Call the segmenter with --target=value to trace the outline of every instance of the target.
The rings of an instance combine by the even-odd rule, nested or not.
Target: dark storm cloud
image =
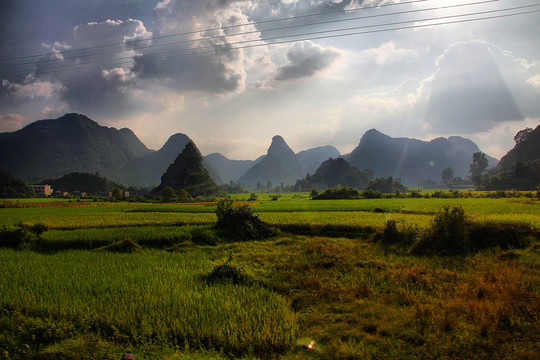
[[[61,83],[62,87],[58,93],[60,100],[68,104],[69,108],[81,112],[97,115],[114,115],[137,111],[140,107],[140,103],[133,99],[130,92],[135,86],[136,80],[129,68],[133,65],[129,63],[114,65],[114,61],[120,60],[124,62],[138,53],[132,50],[132,41],[136,39],[143,39],[151,37],[152,33],[148,32],[142,21],[130,19],[126,21],[116,20],[107,20],[99,23],[93,22],[76,26],[73,30],[74,37],[72,45],[73,48],[87,48],[104,44],[120,44],[114,48],[117,52],[88,57],[75,57],[71,54],[61,62],[63,66],[69,67],[78,64],[84,68],[86,64],[91,65],[96,62],[103,63],[103,67],[74,70],[55,73],[48,70],[50,64],[43,61],[39,64],[35,74],[40,78],[45,79],[53,79]]]
[[[426,81],[415,110],[417,115],[423,118],[431,132],[483,132],[501,123],[509,121],[520,121],[528,117],[540,117],[539,92],[532,84],[527,82],[529,70],[532,65],[514,57],[491,44],[479,41],[454,44],[440,57],[437,63],[439,67],[438,71],[430,81]]]
[[[275,80],[281,81],[285,81],[298,79],[312,76],[316,73],[330,66],[334,60],[340,56],[338,52],[332,49],[325,49],[311,42],[308,41],[300,43],[296,43],[287,54],[287,56],[289,63],[283,67],[279,68]]]
[[[191,55],[177,58],[171,57],[164,57],[157,59],[153,56],[146,57],[142,56],[135,59],[136,63],[133,70],[141,81],[152,81],[157,85],[177,91],[201,91],[218,94],[223,93],[233,92],[243,86],[244,76],[241,71],[236,71],[230,68],[218,58],[202,55]]]

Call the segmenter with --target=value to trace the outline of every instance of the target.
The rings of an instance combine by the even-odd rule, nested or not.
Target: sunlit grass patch
[[[41,255],[29,252],[14,252],[2,251],[0,265],[2,273],[10,273],[11,277],[4,277],[0,282],[0,292],[4,295],[1,301],[2,308],[74,324],[83,331],[98,332],[105,338],[117,342],[176,344],[182,346],[186,342],[194,346],[203,346],[219,348],[238,353],[252,351],[259,353],[285,350],[295,340],[297,328],[295,317],[285,299],[271,291],[255,284],[247,286],[226,283],[208,285],[202,280],[212,267],[209,258],[201,252],[187,254],[152,252],[122,254],[107,252],[87,252],[73,251],[50,255]]]

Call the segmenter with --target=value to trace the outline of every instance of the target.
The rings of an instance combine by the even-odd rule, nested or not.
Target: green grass
[[[0,277],[0,359],[80,359],[84,358],[119,359],[123,352],[134,352],[142,359],[224,359],[228,358],[325,359],[430,359],[483,358],[526,359],[538,357],[540,338],[540,242],[540,201],[525,198],[393,199],[311,201],[306,194],[283,195],[278,201],[270,201],[270,194],[260,194],[253,208],[262,220],[280,229],[278,236],[264,241],[233,242],[222,240],[215,246],[198,246],[188,240],[192,234],[205,231],[218,236],[213,204],[87,203],[64,203],[56,205],[44,200],[21,208],[0,208],[0,225],[33,224],[42,222],[52,229],[41,234],[40,246],[17,250],[0,248],[0,272],[10,275]],[[389,219],[396,220],[398,230],[426,231],[435,213],[444,206],[461,206],[475,224],[511,224],[531,228],[530,245],[523,249],[500,249],[496,247],[457,256],[413,256],[403,249],[383,246],[375,240]],[[207,276],[225,262],[251,280],[237,286],[227,281],[209,282]],[[127,239],[143,247],[132,253],[118,253],[102,247]],[[307,338],[316,342],[315,351],[300,346]]]
[[[82,333],[99,331],[102,337],[112,342],[143,344],[154,341],[160,344],[201,346],[212,347],[229,352],[247,352],[262,353],[287,349],[296,337],[296,319],[285,299],[273,292],[258,285],[244,286],[227,283],[207,285],[203,277],[211,271],[213,264],[207,253],[196,250],[184,254],[149,251],[133,254],[71,251],[50,255],[43,255],[24,251],[16,252],[4,250],[0,254],[0,271],[11,276],[0,279],[1,307],[14,312],[66,323],[67,328],[72,326]]]

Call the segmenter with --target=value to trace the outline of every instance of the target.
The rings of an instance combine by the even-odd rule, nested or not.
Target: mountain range
[[[481,151],[475,143],[468,139],[456,136],[445,138],[439,137],[428,142],[416,139],[404,138],[393,138],[372,128],[363,135],[358,146],[349,154],[344,156],[351,164],[359,169],[369,169],[374,173],[374,177],[391,177],[400,179],[403,184],[409,186],[416,186],[422,181],[428,179],[439,180],[443,169],[451,167],[456,177],[467,177],[473,153]],[[499,160],[486,155],[490,167],[496,166]]]
[[[71,172],[84,172],[97,173],[119,183],[137,186],[154,186],[160,183],[161,177],[191,140],[187,135],[178,133],[171,136],[159,151],[148,149],[130,129],[118,129],[102,126],[82,114],[67,114],[57,119],[39,120],[15,132],[0,133],[0,170],[27,181],[36,182],[42,179],[58,177]],[[429,142],[405,138],[393,138],[373,129],[363,135],[359,144],[351,153],[343,156],[352,165],[361,170],[370,169],[375,177],[392,177],[401,179],[404,184],[415,186],[421,181],[429,178],[439,179],[443,168],[452,167],[455,176],[466,177],[473,153],[481,150],[472,141],[460,137],[438,138]],[[252,187],[258,183],[265,185],[270,181],[274,185],[292,185],[309,173],[314,174],[323,161],[342,156],[334,146],[329,145],[306,150],[295,154],[282,137],[275,135],[266,154],[255,160],[231,160],[218,153],[209,154],[203,158],[204,166],[217,184],[233,181]],[[490,166],[496,165],[497,159],[488,157]]]

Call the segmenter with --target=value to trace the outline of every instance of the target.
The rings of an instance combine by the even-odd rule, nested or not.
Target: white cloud
[[[115,44],[120,43],[128,46],[132,45],[141,46],[140,42],[133,45],[133,40],[150,39],[153,34],[147,30],[141,20],[129,19],[125,21],[108,19],[102,22],[90,22],[86,24],[79,25],[74,28],[74,42],[77,48],[82,48],[106,44]]]
[[[409,49],[402,48],[398,48],[394,42],[390,41],[383,44],[377,48],[368,49],[363,51],[362,53],[367,56],[373,59],[377,65],[391,64],[406,59],[412,58],[416,56],[416,51]]]
[[[438,69],[431,79],[424,82],[421,95],[418,99],[415,111],[417,116],[421,118],[429,131],[446,133],[458,132],[462,133],[481,132],[507,121],[522,121],[527,117],[540,116],[540,103],[534,100],[540,98],[540,92],[532,86],[525,75],[528,70],[523,61],[515,58],[509,53],[492,44],[481,41],[459,42],[449,47],[436,61]]]
[[[290,81],[310,77],[322,71],[330,66],[341,54],[337,49],[331,48],[325,48],[310,41],[305,41],[301,42],[295,43],[287,53],[288,63],[278,69],[275,80],[280,81]]]
[[[23,115],[17,114],[8,114],[4,115],[0,115],[0,132],[9,132],[18,130],[23,126],[26,121],[25,117]]]
[[[18,83],[13,83],[7,80],[2,80],[2,86],[12,93],[15,97],[20,98],[34,99],[39,98],[50,98],[56,95],[62,88],[62,84],[56,82],[35,80],[32,76],[26,78],[24,82],[20,84]]]

